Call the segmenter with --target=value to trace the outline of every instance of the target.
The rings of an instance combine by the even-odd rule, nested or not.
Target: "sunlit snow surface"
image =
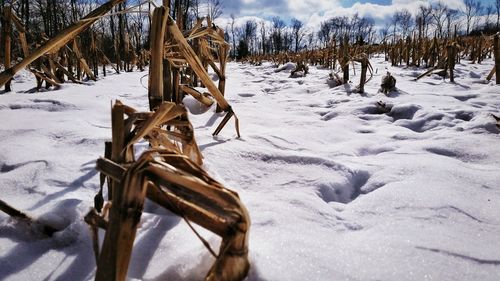
[[[360,76],[352,76],[352,85],[330,88],[327,82],[329,71],[312,67],[307,77],[291,78],[288,66],[278,73],[270,62],[259,66],[229,63],[226,96],[239,118],[242,137],[237,139],[232,120],[217,138],[210,136],[223,116],[199,106],[189,97],[184,100],[190,111],[198,143],[205,157],[205,168],[216,178],[239,193],[251,216],[250,247],[251,270],[249,280],[500,280],[500,132],[489,113],[500,115],[500,87],[483,81],[492,67],[491,59],[479,65],[465,61],[457,65],[455,85],[437,76],[426,77],[416,82],[412,80],[424,70],[413,68],[391,68],[378,56],[371,61],[377,71],[363,95],[352,92]],[[95,265],[89,232],[82,218],[91,207],[100,182],[93,163],[104,151],[104,142],[110,138],[110,104],[115,98],[142,110],[147,110],[147,90],[140,84],[147,84],[146,71],[113,75],[85,85],[65,84],[62,89],[32,94],[27,91],[36,84],[28,73],[17,75],[13,84],[14,92],[0,95],[0,199],[63,230],[51,238],[43,238],[33,228],[14,221],[0,213],[0,280],[93,280]],[[133,280],[201,280],[213,261],[209,253],[181,219],[152,204],[147,205],[139,228],[128,275]],[[397,79],[397,89],[388,96],[377,92],[381,77],[390,70]],[[201,229],[201,234],[218,250],[219,238]],[[377,100],[385,102],[392,110],[384,115],[376,105]]]

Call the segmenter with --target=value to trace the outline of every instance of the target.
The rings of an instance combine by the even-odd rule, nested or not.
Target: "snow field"
[[[306,77],[291,78],[288,63],[278,71],[269,63],[258,66],[229,63],[226,97],[239,118],[242,137],[238,139],[231,120],[218,137],[210,136],[223,115],[202,107],[188,96],[184,101],[190,111],[197,141],[205,158],[205,168],[216,178],[239,193],[251,216],[250,249],[251,270],[248,280],[497,280],[500,275],[500,244],[497,237],[500,230],[500,167],[499,130],[490,114],[500,112],[500,87],[482,81],[492,67],[490,60],[475,66],[466,61],[457,65],[455,85],[437,76],[426,77],[416,82],[412,80],[424,70],[413,68],[391,68],[379,55],[371,60],[377,74],[365,87],[366,95],[352,92],[360,77],[353,75],[351,84],[330,88],[327,82],[329,70],[311,67]],[[15,93],[0,95],[1,138],[0,163],[1,199],[35,216],[39,216],[63,229],[50,239],[38,237],[35,231],[0,214],[0,280],[92,280],[95,266],[89,234],[82,217],[91,207],[98,188],[98,176],[94,169],[94,161],[103,153],[105,140],[110,138],[110,101],[118,98],[126,104],[143,110],[147,109],[147,91],[139,82],[145,71],[113,75],[89,85],[66,84],[60,90],[33,94],[23,93],[35,84],[27,74],[18,75],[13,85]],[[153,204],[147,204],[138,233],[129,270],[129,278],[141,280],[202,280],[213,259],[182,220]],[[389,70],[397,78],[397,89],[387,96],[377,92],[381,77]],[[219,239],[208,231],[199,231],[218,249]],[[376,104],[383,101],[390,110],[387,114]]]

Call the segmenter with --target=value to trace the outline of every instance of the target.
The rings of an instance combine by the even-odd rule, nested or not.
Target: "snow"
[[[375,78],[365,86],[365,95],[353,92],[360,76],[351,76],[352,83],[331,88],[328,84],[329,70],[310,66],[307,77],[290,78],[291,64],[286,64],[280,72],[269,62],[261,66],[233,63],[228,64],[226,97],[239,118],[242,137],[237,139],[232,121],[216,138],[211,135],[223,115],[215,113],[215,106],[207,110],[190,97],[185,99],[208,172],[228,187],[238,192],[251,215],[250,252],[251,269],[248,280],[498,280],[500,273],[500,216],[500,167],[499,130],[490,114],[498,114],[500,110],[500,87],[483,81],[492,67],[491,60],[479,65],[464,61],[457,65],[455,85],[436,75],[413,81],[423,70],[409,67],[393,68],[378,55],[371,60],[376,71]],[[82,218],[91,207],[100,182],[93,163],[104,152],[104,141],[110,138],[110,102],[115,99],[142,110],[147,110],[147,91],[140,82],[146,71],[109,76],[96,82],[83,85],[67,84],[58,90],[32,94],[26,92],[36,84],[25,72],[17,76],[12,86],[15,92],[0,95],[1,144],[0,155],[0,172],[1,199],[61,230],[51,238],[41,237],[34,227],[24,225],[0,213],[0,280],[93,280],[95,264],[89,232]],[[128,275],[131,280],[201,280],[214,260],[183,220],[151,203],[146,206],[136,239]],[[381,77],[388,71],[395,75],[397,89],[386,95],[378,93]],[[215,250],[220,240],[209,232],[197,227]],[[377,103],[385,103],[387,113]]]

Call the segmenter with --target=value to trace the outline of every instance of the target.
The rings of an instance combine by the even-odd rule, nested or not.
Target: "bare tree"
[[[205,15],[202,15],[201,6],[200,0],[191,0],[192,2],[192,10],[193,16],[197,19],[202,17]]]
[[[223,13],[223,4],[224,4],[222,0],[206,0],[207,2],[206,1],[208,12],[208,17],[209,15],[211,19],[214,20],[220,17]]]
[[[272,30],[271,37],[274,49],[274,51],[276,54],[283,50],[284,44],[284,39],[283,32],[285,25],[284,21],[282,20],[278,17],[274,17],[272,20],[273,25]]]
[[[236,56],[236,42],[235,25],[235,18],[234,14],[232,14],[230,15],[231,19],[230,26],[232,41],[233,48],[232,49],[233,53],[232,57],[235,58]]]
[[[379,31],[381,39],[381,42],[387,42],[388,36],[389,38],[391,25],[390,23],[386,23]]]
[[[260,30],[261,42],[262,54],[266,54],[267,53],[266,34],[266,23],[263,19],[260,23]]]
[[[432,12],[433,10],[431,5],[422,5],[419,7],[419,11],[418,16],[420,18],[422,27],[422,31],[421,32],[424,37],[427,37],[428,33],[428,28],[430,23],[432,19]]]
[[[464,0],[464,3],[465,7],[462,11],[466,18],[466,33],[468,36],[473,29],[474,29],[477,24],[478,20],[478,15],[479,17],[482,7],[481,2],[478,0]]]
[[[315,47],[313,45],[315,37],[314,39],[314,32],[310,32],[307,36],[308,47],[307,45],[306,47],[310,50],[311,50]]]
[[[402,38],[406,38],[409,34],[410,29],[413,25],[413,19],[411,13],[406,9],[404,9],[397,12],[396,12],[395,16],[397,19],[396,23],[400,23],[399,24],[401,28],[401,32]]]
[[[484,10],[485,17],[484,28],[484,29],[488,30],[492,29],[493,25],[491,22],[491,18],[493,14],[494,9],[493,5],[489,4],[491,5],[486,6]]]
[[[444,26],[446,19],[446,15],[448,8],[444,3],[440,1],[432,7],[432,13],[431,13],[438,36],[441,38],[443,37]]]
[[[320,26],[320,30],[318,32],[318,38],[326,47],[328,44],[331,40],[332,26],[332,24],[331,19],[330,21],[322,22]]]
[[[392,36],[393,38],[393,42],[396,42],[397,29],[400,19],[397,12],[392,16],[391,23],[393,27],[393,32]]]
[[[303,25],[303,23],[299,20],[294,18],[293,20],[292,18],[292,27],[294,39],[295,47],[295,52],[298,52],[300,44],[304,36]]]
[[[496,0],[495,3],[496,15],[497,13],[496,28],[497,30],[500,29],[500,0]]]
[[[294,41],[293,32],[291,29],[287,28],[285,29],[284,38],[284,49],[287,51],[292,51],[293,49]]]
[[[459,15],[459,11],[454,9],[448,9],[445,14],[446,20],[446,22],[447,36],[450,37],[452,36],[452,25],[458,17]]]
[[[374,30],[375,22],[373,18],[364,16],[365,17],[360,17],[355,14],[350,24],[350,28],[351,32],[354,36],[354,39],[356,43],[361,45],[366,43],[370,43],[371,41]],[[337,39],[340,39],[337,34]],[[333,33],[339,33],[336,31]]]
[[[248,47],[249,47],[249,50],[252,50],[253,42],[252,42],[255,37],[257,29],[257,24],[255,20],[249,20],[245,22],[245,23],[242,30],[243,39]]]

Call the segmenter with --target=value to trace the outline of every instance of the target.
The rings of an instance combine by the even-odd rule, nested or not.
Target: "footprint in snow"
[[[252,93],[239,93],[241,94],[237,94],[241,97],[252,97],[256,95]]]

